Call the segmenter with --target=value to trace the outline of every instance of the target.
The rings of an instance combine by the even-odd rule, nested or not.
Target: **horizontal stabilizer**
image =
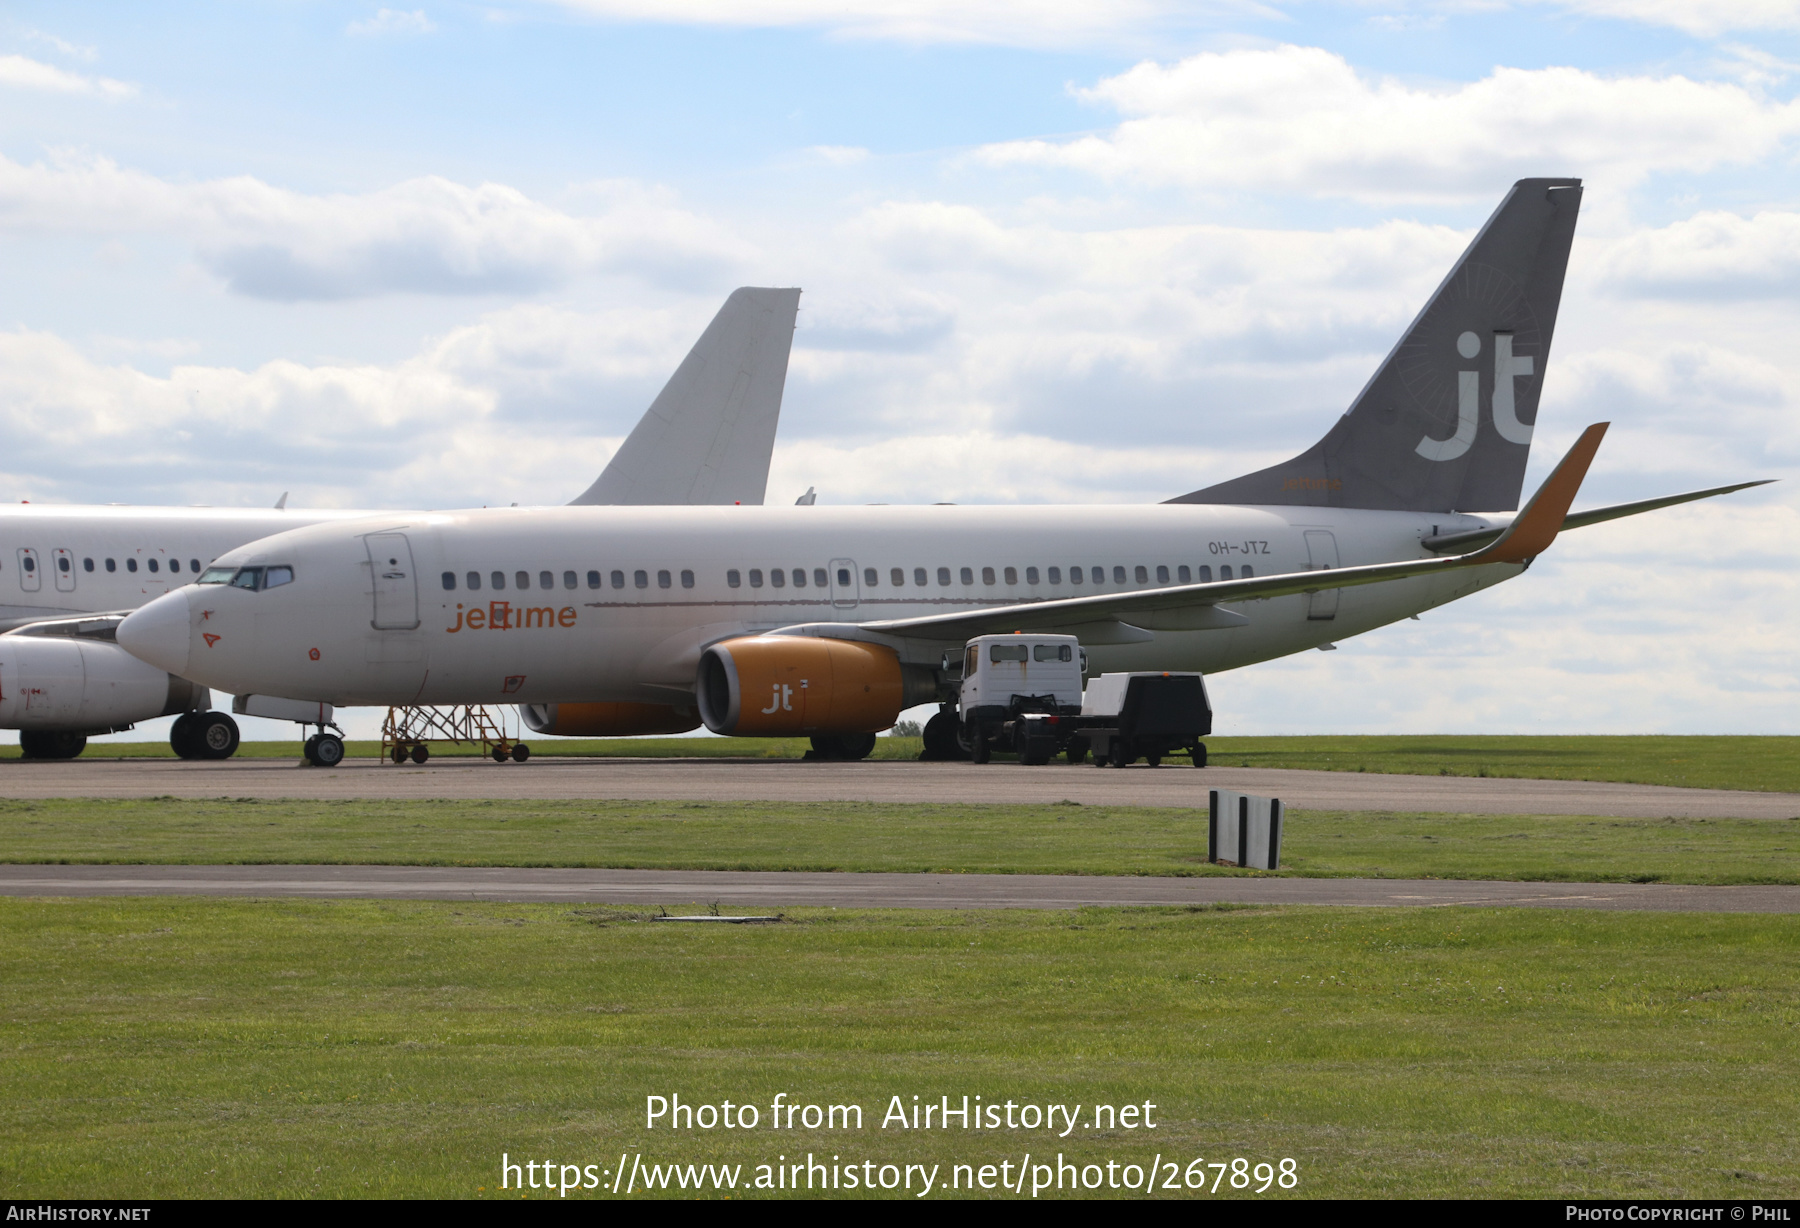
[[[743,288],[734,291],[594,484],[570,503],[578,505],[759,505],[763,502],[801,291],[797,289]]]
[[[1762,479],[1702,490],[1608,506],[1565,516],[1561,528],[1566,531],[1772,483],[1775,479]],[[1424,538],[1421,544],[1434,551],[1466,550],[1497,538],[1505,531],[1504,525],[1440,535]]]

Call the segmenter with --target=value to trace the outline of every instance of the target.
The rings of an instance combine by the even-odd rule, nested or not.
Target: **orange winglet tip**
[[[1610,423],[1603,422],[1588,426],[1503,536],[1485,550],[1472,557],[1472,562],[1525,562],[1541,553],[1555,540]]]

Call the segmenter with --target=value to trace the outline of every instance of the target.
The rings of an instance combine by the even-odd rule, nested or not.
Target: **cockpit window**
[[[277,565],[268,567],[262,588],[269,589],[291,583],[295,577],[291,566]]]
[[[246,567],[238,570],[230,582],[232,587],[254,590],[259,587],[264,568],[258,567]]]
[[[235,567],[224,566],[226,567],[209,567],[196,583],[203,585],[212,584],[228,584],[237,571]]]

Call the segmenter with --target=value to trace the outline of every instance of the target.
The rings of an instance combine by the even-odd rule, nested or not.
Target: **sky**
[[[1800,733],[1800,0],[1401,0],[1074,3],[1070,0],[521,0],[399,8],[299,0],[135,6],[24,1],[0,11],[0,499],[176,504],[407,508],[566,502],[590,483],[731,289],[744,284],[804,289],[768,500],[818,489],[819,503],[1150,503],[1284,459],[1328,430],[1515,178],[1579,175],[1587,188],[1543,398],[1529,487],[1589,421],[1614,422],[1579,506],[1762,478],[1775,486],[1567,534],[1520,579],[1397,627],[1211,680],[1219,733]]]

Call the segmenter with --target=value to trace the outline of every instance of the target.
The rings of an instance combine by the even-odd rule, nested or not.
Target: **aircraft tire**
[[[313,766],[329,768],[337,766],[343,759],[345,752],[343,741],[333,733],[316,734],[308,740],[308,760]]]
[[[19,733],[22,758],[48,760],[67,760],[79,756],[84,749],[87,741],[86,735],[66,731],[48,730],[23,730]]]
[[[939,711],[928,720],[922,732],[923,749],[920,758],[924,760],[961,760],[967,758],[967,753],[958,740],[958,721],[953,713]]]
[[[171,728],[169,738],[172,750],[183,760],[191,760],[200,757],[194,727],[196,714],[192,712],[184,712],[176,718]]]
[[[222,760],[230,758],[238,748],[240,741],[240,730],[230,715],[215,711],[209,711],[195,716],[191,727],[193,744],[197,753],[195,757],[210,760]]]

